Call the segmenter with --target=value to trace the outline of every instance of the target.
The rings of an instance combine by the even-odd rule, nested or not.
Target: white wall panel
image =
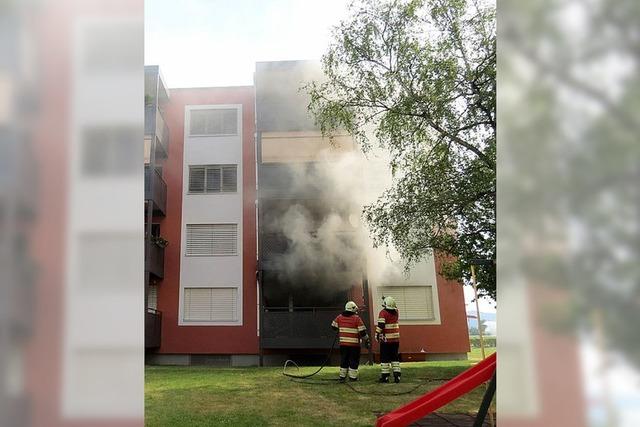
[[[242,182],[242,105],[188,105],[185,109],[182,223],[182,243],[180,285],[180,302],[179,325],[242,325],[242,319]],[[194,322],[184,322],[185,288],[230,288],[238,289],[233,295],[236,299],[237,315],[235,321],[206,320]],[[186,224],[237,224],[238,233],[237,254],[229,256],[186,256]],[[200,165],[237,164],[238,192],[230,193],[189,194],[189,166]],[[190,136],[190,111],[217,108],[225,109],[234,108],[238,110],[238,134],[230,136]]]

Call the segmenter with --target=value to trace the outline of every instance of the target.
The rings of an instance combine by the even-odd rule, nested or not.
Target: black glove
[[[371,347],[371,342],[369,338],[370,337],[366,337],[364,341],[364,345],[366,349],[370,349]]]

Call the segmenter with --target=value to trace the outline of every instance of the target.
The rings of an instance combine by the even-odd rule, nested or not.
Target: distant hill
[[[496,321],[497,313],[491,313],[481,312],[481,319],[483,319],[489,321]],[[468,316],[471,315],[475,316],[477,312],[473,311],[466,312]],[[471,320],[475,321],[475,317],[469,320]]]

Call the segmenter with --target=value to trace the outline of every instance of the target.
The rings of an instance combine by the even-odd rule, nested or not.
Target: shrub
[[[484,336],[483,339],[485,348],[494,347],[496,347],[496,337],[494,336]],[[470,344],[472,348],[480,348],[480,340],[479,336],[470,336]]]

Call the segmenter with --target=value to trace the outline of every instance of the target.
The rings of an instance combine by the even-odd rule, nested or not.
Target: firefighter
[[[339,340],[341,359],[339,378],[341,382],[345,381],[348,373],[349,381],[357,381],[358,377],[358,370],[360,358],[360,345],[361,339],[366,348],[370,349],[370,340],[364,324],[362,320],[358,315],[358,308],[354,301],[350,301],[346,303],[344,312],[336,317],[333,321],[331,325],[334,330],[339,332]]]
[[[399,315],[395,299],[391,295],[383,298],[382,309],[379,314],[378,319],[375,338],[380,344],[381,370],[381,375],[379,382],[388,384],[391,371],[393,372],[394,382],[399,384],[401,373],[399,355],[399,342],[400,332],[398,320]]]

